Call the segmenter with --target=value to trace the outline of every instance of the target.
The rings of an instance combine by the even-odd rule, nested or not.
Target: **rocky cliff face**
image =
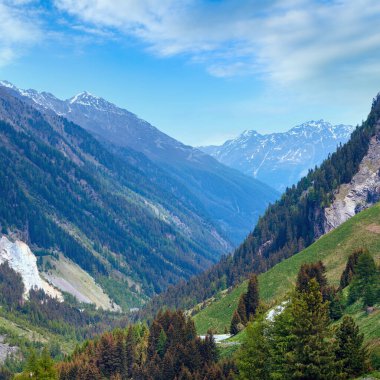
[[[34,288],[43,289],[45,293],[54,298],[62,299],[62,294],[43,279],[41,277],[38,270],[36,256],[31,251],[29,247],[24,242],[17,240],[15,242],[11,242],[6,236],[2,236],[0,240],[0,264],[6,261],[13,270],[21,275],[25,286],[25,292],[24,296],[27,297],[30,289]]]
[[[324,218],[323,225],[325,234],[326,233],[337,227],[356,214],[364,209],[369,207],[380,200],[380,131],[378,131],[376,135],[371,140],[367,154],[361,162],[359,170],[352,179],[350,183],[341,185],[336,192],[333,203],[329,207],[324,210]],[[377,129],[380,129],[380,122]]]

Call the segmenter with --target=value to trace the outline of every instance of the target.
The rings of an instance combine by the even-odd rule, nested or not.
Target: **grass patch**
[[[300,267],[304,263],[322,260],[326,266],[328,282],[333,285],[339,285],[340,276],[346,264],[348,256],[357,248],[366,247],[379,264],[380,258],[380,234],[373,231],[373,228],[368,229],[368,225],[380,225],[380,203],[356,215],[336,229],[325,235],[303,251],[280,263],[268,271],[259,276],[260,296],[263,301],[270,304],[279,303],[294,286],[297,273]],[[198,334],[205,334],[209,328],[218,333],[224,333],[225,327],[229,328],[233,312],[236,308],[241,293],[247,290],[247,280],[231,291],[220,293],[217,300],[212,302],[193,316]],[[363,328],[369,328],[363,321]]]

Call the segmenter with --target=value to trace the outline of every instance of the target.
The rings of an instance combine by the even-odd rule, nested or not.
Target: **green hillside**
[[[262,300],[269,304],[275,304],[282,300],[295,283],[296,274],[303,263],[322,260],[326,267],[328,281],[333,285],[338,285],[340,278],[348,257],[356,248],[366,247],[378,263],[380,259],[380,202],[374,206],[358,214],[336,229],[327,234],[306,249],[284,261],[259,276],[260,293]],[[207,306],[198,312],[195,311],[202,308],[202,303],[194,309],[194,319],[198,333],[205,333],[210,328],[220,333],[224,333],[225,327],[229,328],[233,312],[236,308],[241,293],[246,291],[247,282],[244,282],[231,291],[218,293],[214,298],[206,302]],[[353,314],[361,327],[365,327],[366,337],[380,340],[380,327],[374,331],[370,330],[373,326],[380,326],[380,312],[375,313],[368,318],[364,318],[361,311],[348,309],[348,312]]]
[[[324,208],[331,204],[336,192],[340,185],[349,183],[357,172],[363,159],[367,154],[371,139],[379,133],[380,111],[380,93],[373,102],[371,111],[366,121],[352,133],[350,140],[345,144],[341,146],[318,167],[312,170],[293,187],[287,189],[278,201],[268,207],[252,231],[237,249],[229,255],[222,257],[218,264],[185,282],[181,282],[153,299],[144,309],[146,315],[152,315],[162,307],[182,308],[187,309],[191,308],[196,304],[214,296],[217,292],[226,289],[239,283],[253,272],[262,274],[282,261],[300,252],[304,248],[313,244],[325,231],[322,215]]]

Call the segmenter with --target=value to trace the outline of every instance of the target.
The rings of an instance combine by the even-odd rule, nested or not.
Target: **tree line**
[[[242,244],[230,255],[222,257],[219,263],[199,275],[192,278],[187,282],[183,281],[171,287],[164,293],[155,297],[145,308],[141,314],[143,316],[153,315],[157,310],[165,305],[169,307],[180,308],[189,308],[198,303],[213,296],[217,291],[236,285],[253,273],[263,273],[279,262],[293,255],[313,243],[323,232],[323,209],[329,205],[333,199],[335,190],[342,184],[349,182],[358,170],[360,163],[367,152],[371,139],[378,131],[378,121],[380,117],[380,93],[373,102],[371,111],[366,121],[352,133],[350,140],[345,144],[338,147],[337,151],[329,156],[319,167],[312,170],[295,185],[287,189],[280,200],[269,206],[253,230]]]

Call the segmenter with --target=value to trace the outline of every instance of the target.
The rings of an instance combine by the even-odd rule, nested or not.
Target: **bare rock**
[[[380,136],[378,135],[371,139],[368,152],[360,164],[359,171],[355,174],[350,183],[341,185],[336,193],[332,205],[324,210],[324,232],[326,233],[337,227],[359,212],[367,208],[380,201]]]

